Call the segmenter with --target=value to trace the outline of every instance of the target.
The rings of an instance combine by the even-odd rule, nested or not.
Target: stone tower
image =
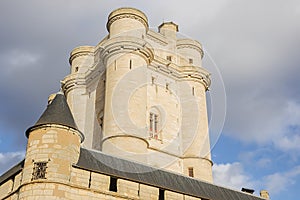
[[[212,182],[212,164],[210,151],[206,102],[206,92],[210,85],[209,72],[202,67],[203,50],[200,43],[191,39],[177,37],[178,25],[172,22],[165,22],[158,27],[158,32],[149,29],[148,20],[145,14],[135,8],[121,8],[112,12],[108,17],[107,26],[108,34],[97,46],[80,46],[73,50],[70,57],[71,73],[62,82],[62,86],[72,113],[80,131],[84,132],[86,138],[82,146],[87,148],[101,150],[106,153],[154,166],[174,171],[207,181]]]
[[[46,109],[34,126],[33,126],[26,131],[26,136],[28,137],[28,141],[24,166],[22,182],[23,188],[24,191],[29,190],[41,190],[37,183],[41,183],[44,179],[46,182],[69,183],[72,165],[77,163],[79,157],[80,145],[84,138],[82,134],[78,130],[70,110],[63,94],[61,92],[52,96]],[[22,195],[27,195],[25,191]]]

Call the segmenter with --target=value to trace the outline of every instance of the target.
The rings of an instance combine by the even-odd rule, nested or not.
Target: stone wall
[[[54,199],[86,199],[97,200],[101,199],[106,200],[116,199],[117,200],[121,199],[142,200],[158,200],[160,193],[164,195],[164,199],[169,200],[198,199],[174,192],[165,190],[167,191],[160,192],[159,188],[119,178],[117,178],[116,187],[116,191],[111,191],[111,178],[110,176],[90,171],[74,167],[72,167],[70,179],[69,183],[45,179],[35,180],[26,183],[24,182],[20,184],[22,173],[19,173],[4,183],[0,187],[0,199],[12,200],[17,199],[28,200],[45,199],[49,200]]]

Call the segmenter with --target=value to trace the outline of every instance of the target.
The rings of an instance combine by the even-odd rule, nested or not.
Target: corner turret
[[[23,183],[31,183],[53,181],[63,183],[69,182],[71,170],[73,164],[77,163],[80,151],[80,145],[84,138],[83,134],[78,130],[71,112],[63,93],[60,92],[55,95],[51,95],[46,109],[34,126],[27,129],[26,134],[28,141],[24,166]]]

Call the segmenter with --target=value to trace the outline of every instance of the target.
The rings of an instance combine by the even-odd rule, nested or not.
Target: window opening
[[[195,94],[195,89],[196,88],[192,87],[192,93],[193,97]]]
[[[149,122],[150,122],[149,126],[150,138],[153,138],[157,140],[159,139],[158,134],[159,130],[158,132],[158,127],[159,119],[158,115],[153,113],[150,113],[150,117]]]
[[[191,58],[189,58],[189,64],[193,64],[193,59]]]
[[[188,170],[188,174],[190,177],[194,177],[194,172],[193,167],[189,167]]]
[[[109,191],[117,192],[117,178],[113,177],[110,177],[110,180]]]
[[[130,60],[129,65],[129,69],[132,69],[132,60]]]
[[[159,196],[158,200],[165,200],[165,190],[161,189],[159,189]]]
[[[46,179],[46,172],[47,166],[47,162],[35,162],[34,165],[32,177],[32,180],[45,179]]]
[[[172,56],[167,56],[167,60],[170,61],[172,61]]]

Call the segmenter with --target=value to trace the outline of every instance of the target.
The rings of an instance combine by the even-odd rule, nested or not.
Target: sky
[[[210,126],[212,137],[213,176],[216,184],[239,190],[243,187],[255,189],[255,195],[262,189],[268,190],[272,200],[287,199],[297,199],[300,186],[300,68],[300,2],[296,0],[277,1],[265,0],[241,1],[227,0],[195,0],[175,1],[112,0],[108,1],[100,0],[79,1],[63,0],[42,1],[38,0],[0,0],[0,90],[1,94],[0,107],[0,175],[23,158],[26,148],[25,130],[36,122],[46,106],[48,95],[59,90],[61,81],[70,71],[68,60],[72,49],[81,45],[95,45],[107,34],[106,25],[108,14],[113,10],[120,7],[134,7],[143,11],[148,17],[150,27],[158,27],[162,22],[172,21],[179,25],[180,34],[197,40],[202,43],[205,53],[202,66],[211,71],[212,85],[208,94],[211,101]]]

